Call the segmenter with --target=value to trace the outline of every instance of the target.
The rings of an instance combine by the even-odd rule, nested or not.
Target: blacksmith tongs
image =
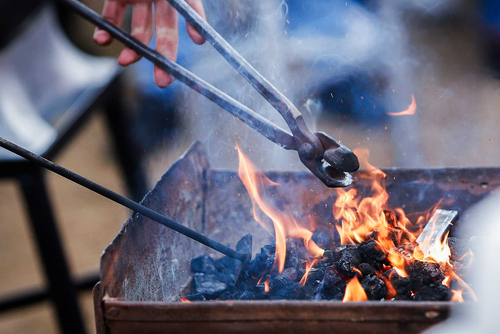
[[[308,129],[301,114],[295,106],[253,67],[209,24],[196,13],[185,0],[167,0],[172,5],[234,68],[283,116],[291,131],[291,135],[281,128],[179,65],[158,53],[103,18],[98,14],[76,0],[61,0],[77,13],[133,50],[193,89],[211,100],[267,138],[286,149],[298,151],[301,162],[328,187],[347,187],[354,181],[349,173],[358,170],[359,164],[357,157],[351,150],[326,134],[321,132],[313,133]]]

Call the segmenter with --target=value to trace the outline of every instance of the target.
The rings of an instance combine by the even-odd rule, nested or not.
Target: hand
[[[165,0],[105,0],[102,15],[107,20],[119,27],[121,26],[127,4],[133,4],[133,8],[131,30],[131,35],[148,46],[153,34],[153,20],[155,23],[155,43],[157,51],[172,61],[176,61],[178,45],[178,12]],[[156,85],[161,88],[167,87],[172,83],[174,79],[172,75],[155,66],[154,69],[154,76]],[[121,52],[118,58],[118,63],[123,66],[127,66],[139,60],[142,57],[132,50],[125,47]],[[110,34],[103,30],[96,28],[93,38],[96,43],[100,45],[107,45],[112,42],[112,38]],[[187,24],[187,31],[192,40],[197,44],[203,44],[206,40],[189,24]],[[196,12],[206,19],[202,2],[202,0],[186,0],[193,8]],[[153,1],[154,3],[154,21],[153,18]]]

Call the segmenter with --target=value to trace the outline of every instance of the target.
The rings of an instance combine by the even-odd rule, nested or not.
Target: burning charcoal
[[[421,288],[426,285],[435,284],[440,284],[445,277],[445,275],[441,269],[439,264],[435,263],[419,261],[413,261],[407,268],[407,272],[411,280],[412,284],[412,290],[417,291]]]
[[[324,280],[318,287],[317,292],[316,299],[333,300],[342,300],[343,298],[346,285],[346,283],[342,281],[338,286],[330,285],[329,287]]]
[[[343,285],[345,286],[346,284],[344,280],[340,274],[335,266],[330,266],[325,269],[324,276],[324,285],[325,289],[331,289],[335,287],[340,287]]]
[[[253,292],[254,291],[245,290],[247,291],[243,291],[236,299],[243,300],[255,300],[257,299],[256,296]]]
[[[375,270],[370,264],[366,263],[361,263],[357,268],[362,274],[364,276],[371,275],[375,274]]]
[[[283,271],[281,275],[289,278],[294,281],[297,281],[298,277],[296,268],[290,267]]]
[[[236,251],[241,253],[244,254],[252,254],[252,237],[249,233],[242,238],[240,239],[236,245]]]
[[[464,240],[459,239],[452,237],[447,238],[447,242],[450,248],[451,254],[451,260],[455,261],[459,261],[469,250],[468,242]]]
[[[249,266],[248,273],[253,277],[257,277],[261,275],[266,269],[270,269],[274,263],[275,255],[275,245],[267,245],[261,248],[261,252],[257,254],[255,258],[251,261]]]
[[[195,293],[202,294],[205,298],[210,299],[214,299],[224,291],[227,289],[228,285],[225,283],[220,281],[217,275],[211,274],[201,273],[197,273],[193,275],[193,287]]]
[[[261,248],[261,253],[263,253],[267,255],[269,257],[273,257],[273,261],[274,261],[274,257],[276,250],[276,245],[274,244],[268,244],[270,245],[266,245]]]
[[[362,278],[360,282],[362,286],[366,293],[369,300],[380,300],[384,298],[387,294],[387,289],[385,284],[383,280],[379,278],[375,275],[369,275]]]
[[[330,247],[333,241],[332,236],[332,234],[330,230],[324,227],[318,227],[314,232],[312,238],[313,241],[320,247],[324,249]]]
[[[270,289],[269,293],[269,299],[275,300],[278,299],[295,299],[295,293],[299,286],[296,282],[292,281],[289,277],[283,276],[277,276],[279,277],[272,278],[269,285]]]
[[[236,260],[227,256],[223,256],[223,257],[215,261],[215,268],[221,273],[234,278],[236,266]]]
[[[264,285],[262,282],[261,284],[250,286],[248,286],[243,289],[238,289],[238,291],[235,296],[235,299],[246,300],[255,300],[268,299],[267,294],[264,289]]]
[[[217,277],[217,279],[220,281],[232,287],[234,284],[235,283],[234,276],[231,275],[229,276],[222,273],[217,272],[213,274]]]
[[[252,291],[257,288],[256,281],[252,279],[245,279],[241,284],[236,287],[235,295],[235,299],[240,299],[243,293],[247,291]]]
[[[307,285],[305,285],[299,289],[296,299],[305,300],[312,300],[314,299],[316,294],[317,294],[317,288],[314,286],[306,284]]]
[[[206,299],[202,294],[198,293],[193,293],[192,294],[188,294],[184,297],[188,300],[191,301],[205,301]]]
[[[370,240],[370,241],[363,243],[359,245],[359,250],[360,256],[362,261],[370,264],[374,264],[376,263],[380,264],[386,259],[386,255],[385,254],[380,248],[375,241],[376,240]]]
[[[244,260],[236,262],[235,275],[235,282],[238,286],[245,278],[248,274],[249,265],[251,260],[252,250],[252,235],[248,234],[241,238],[236,245],[236,251],[240,253],[245,255]]]
[[[216,269],[214,260],[210,257],[206,255],[204,255],[199,257],[192,260],[191,261],[191,271],[195,273],[212,273],[216,272]]]
[[[383,273],[383,276],[388,279],[392,281],[395,280],[399,279],[400,277],[396,270],[393,268],[391,268]]]
[[[399,278],[399,276],[398,275],[396,279],[394,275],[391,279],[391,282],[393,286],[396,291],[396,299],[401,300],[410,300],[411,298],[412,285],[411,280],[410,278],[406,277]]]
[[[326,250],[323,255],[323,257],[319,260],[318,265],[318,267],[326,268],[327,267],[334,264],[334,262],[338,260],[340,257],[339,253],[337,251],[331,250]]]
[[[305,265],[307,262],[308,254],[303,241],[300,239],[287,239],[286,252],[285,268],[291,267],[296,268],[299,273],[303,267],[305,271]]]
[[[441,284],[430,284],[432,285],[422,287],[415,296],[415,300],[422,301],[426,300],[429,301],[447,301],[451,298],[449,289],[445,286]]]
[[[323,280],[325,272],[323,268],[319,267],[317,268],[311,268],[308,274],[307,279],[305,285],[309,285],[315,287]]]
[[[248,291],[244,291],[237,299],[242,300],[254,300],[265,299],[261,297],[259,298],[260,295],[256,294],[254,291],[246,290]]]
[[[219,300],[234,300],[235,298],[235,293],[234,289],[227,289],[221,293],[217,298]]]
[[[355,277],[356,272],[351,268],[359,266],[360,262],[361,262],[357,247],[353,246],[344,248],[340,252],[340,258],[336,264],[337,269],[344,275],[349,278]]]

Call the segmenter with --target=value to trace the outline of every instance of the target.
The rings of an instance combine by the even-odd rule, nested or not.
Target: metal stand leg
[[[72,334],[85,333],[84,326],[77,298],[77,290],[71,279],[66,259],[61,243],[58,230],[55,222],[50,201],[48,195],[42,170],[36,169],[33,173],[25,174],[18,177],[20,182],[31,222],[31,227],[37,242],[38,249],[49,284],[49,293],[55,305],[61,331],[65,334]]]
[[[105,102],[104,107],[107,118],[107,122],[111,132],[117,157],[122,168],[125,180],[126,180],[129,192],[135,201],[140,202],[148,190],[145,174],[141,164],[142,152],[138,148],[132,136],[130,117],[127,117],[126,109],[122,100],[122,89],[121,80],[119,77],[113,84]]]

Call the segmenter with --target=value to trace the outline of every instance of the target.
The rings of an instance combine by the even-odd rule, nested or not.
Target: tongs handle
[[[275,143],[287,149],[296,150],[302,163],[328,187],[344,187],[352,184],[352,177],[348,172],[356,171],[359,167],[358,159],[352,151],[324,133],[313,133],[309,131],[302,116],[295,106],[256,70],[183,0],[168,0],[186,19],[201,34],[205,37],[233,67],[253,85],[284,118],[290,128],[292,135],[187,70],[158,53],[112,24],[76,0],[60,0],[80,15],[100,28],[104,30],[140,55],[148,59],[160,68],[166,71],[196,91],[208,98]]]
[[[281,114],[290,128],[294,136],[302,136],[302,131],[301,126],[297,120],[301,115],[297,108],[261,74],[242,56],[206,21],[184,0],[167,0],[186,20],[190,24],[240,73],[243,77],[247,79],[258,92]]]
[[[106,31],[112,36],[134,51],[152,62],[160,68],[168,72],[176,78],[196,91],[214,102],[249,126],[257,131],[270,140],[283,147],[289,149],[293,149],[295,144],[292,136],[287,132],[268,120],[223,92],[176,63],[168,59],[156,51],[150,48],[118,27],[107,21],[95,12],[76,0],[59,0],[67,5],[77,13],[101,29]]]

